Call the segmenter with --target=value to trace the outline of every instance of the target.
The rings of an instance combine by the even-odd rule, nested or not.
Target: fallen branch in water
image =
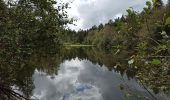
[[[153,92],[150,92],[140,79],[139,81],[143,87],[149,94],[154,100],[159,100],[151,93]]]
[[[12,89],[1,84],[0,85],[0,93],[2,93],[8,97],[12,96],[18,98],[20,98],[26,100],[31,100],[18,93],[12,90]]]

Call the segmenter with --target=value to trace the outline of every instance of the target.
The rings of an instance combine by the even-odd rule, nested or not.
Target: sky
[[[128,7],[133,7],[133,9],[137,11],[141,11],[145,5],[146,0],[61,0],[64,2],[69,2],[71,8],[67,10],[68,12],[69,17],[77,19],[77,21],[73,23],[77,25],[76,26],[72,25],[69,25],[70,28],[75,30],[84,29],[88,29],[92,27],[94,25],[98,25],[102,23],[104,23],[103,24],[107,22],[111,19],[114,19],[123,15],[126,14],[126,9],[130,8]],[[163,0],[165,4],[165,2],[168,0]]]

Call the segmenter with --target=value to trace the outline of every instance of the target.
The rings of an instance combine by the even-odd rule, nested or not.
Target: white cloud
[[[99,25],[100,23],[104,23],[108,22],[109,19],[113,19],[121,15],[126,13],[126,9],[130,8],[128,7],[133,7],[134,9],[135,10],[140,11],[144,7],[146,0],[64,0],[65,2],[69,1],[70,3],[71,1],[74,2],[70,4],[71,8],[71,9],[68,10],[68,13],[70,17],[73,17],[78,19],[78,21],[74,23],[78,26],[76,26],[70,25],[71,29],[73,29],[77,30],[81,28],[82,29],[87,29],[93,26],[94,25]],[[165,2],[168,0],[162,0]]]
[[[118,0],[120,1],[114,0],[74,0],[72,4],[69,5],[72,7],[72,8],[68,10],[68,13],[70,17],[74,17],[78,19],[78,21],[74,23],[78,25],[76,26],[71,26],[72,29],[76,29],[77,30],[81,28],[83,29],[87,29],[94,25],[99,25],[101,23],[105,23],[110,19],[114,19],[114,18],[119,16],[125,13],[127,8],[132,6],[133,7],[138,10],[144,7],[145,1],[143,0]]]

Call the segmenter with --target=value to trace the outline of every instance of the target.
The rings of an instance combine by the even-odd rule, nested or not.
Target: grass
[[[82,44],[74,44],[64,43],[64,46],[69,47],[92,47],[96,45],[92,45]]]

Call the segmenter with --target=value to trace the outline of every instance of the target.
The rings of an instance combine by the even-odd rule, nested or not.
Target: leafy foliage
[[[1,61],[0,67],[0,98],[9,99],[11,95],[11,93],[15,93],[11,90],[11,86],[16,85],[21,86],[20,89],[24,92],[25,96],[29,98],[29,96],[31,93],[33,87],[31,82],[32,82],[30,78],[26,78],[34,72],[34,68],[31,64],[35,61],[28,62],[31,60],[32,56],[33,55],[37,54],[42,55],[47,54],[51,55],[56,53],[61,45],[60,36],[64,29],[64,25],[70,22],[67,18],[66,12],[63,10],[67,9],[67,6],[62,4],[57,7],[53,7],[58,3],[53,0],[17,0],[19,1],[10,0],[6,3],[5,4],[4,0],[0,0],[0,56],[0,63]],[[28,74],[20,75],[22,71],[23,70],[27,70]],[[1,91],[2,90],[10,90],[8,91]],[[43,52],[42,54],[40,53]]]
[[[170,18],[169,16],[166,20],[165,25],[170,25]]]
[[[169,38],[170,34],[170,23],[169,19],[170,13],[169,4],[163,6],[162,0],[155,0],[152,2],[147,1],[146,6],[141,13],[135,11],[131,8],[127,9],[127,15],[124,15],[120,18],[114,19],[116,21],[110,20],[105,25],[101,24],[98,26],[94,26],[88,30],[80,30],[77,32],[63,28],[68,23],[72,23],[67,19],[67,15],[64,10],[68,8],[68,4],[55,7],[53,6],[57,3],[53,0],[20,0],[17,2],[10,0],[7,4],[2,0],[0,0],[0,63],[1,61],[0,70],[1,70],[0,75],[0,86],[5,84],[8,88],[15,84],[20,87],[20,88],[28,98],[32,88],[33,88],[30,77],[35,69],[35,65],[38,69],[41,65],[44,69],[48,69],[49,73],[54,73],[54,68],[52,67],[65,58],[69,59],[74,56],[84,57],[85,54],[90,60],[104,64],[110,67],[110,69],[114,69],[122,74],[122,76],[126,73],[129,79],[135,77],[143,84],[152,89],[156,93],[162,91],[168,94],[170,89],[169,86],[170,65],[169,61],[170,51],[170,42]],[[58,47],[65,43],[75,43],[90,44],[95,46],[95,49],[84,51],[81,47],[78,52],[71,49],[67,50]],[[28,70],[26,75],[21,76],[20,73],[24,70]],[[128,61],[130,61],[129,67],[128,65]],[[29,86],[25,85],[29,84]]]
[[[161,61],[157,59],[153,59],[151,62],[151,64],[156,65],[162,64],[161,63]]]
[[[147,0],[146,5],[141,13],[135,11],[130,7],[127,11],[127,15],[124,15],[120,18],[118,18],[113,21],[114,20],[110,20],[104,25],[94,26],[90,29],[85,31],[87,35],[84,35],[84,39],[79,39],[79,32],[75,33],[78,34],[75,36],[77,40],[81,40],[81,42],[79,41],[80,43],[96,45],[96,47],[100,50],[104,49],[105,50],[112,52],[112,55],[115,55],[121,57],[125,57],[125,55],[128,60],[127,60],[126,64],[122,61],[119,61],[119,64],[114,65],[117,66],[114,68],[119,68],[126,69],[126,74],[130,73],[137,77],[140,81],[143,84],[149,87],[155,91],[155,93],[158,93],[158,91],[163,91],[167,93],[169,92],[168,80],[170,80],[169,78],[169,61],[168,59],[170,55],[169,41],[170,31],[169,18],[170,14],[169,3],[165,6],[163,6],[163,4],[162,0],[153,0],[152,2]],[[127,68],[127,65],[126,67],[127,62],[133,60],[132,59],[134,60],[132,64]],[[137,72],[132,72],[129,70],[133,70]],[[113,60],[117,60],[119,58],[117,58]],[[101,57],[96,57],[99,58]]]

